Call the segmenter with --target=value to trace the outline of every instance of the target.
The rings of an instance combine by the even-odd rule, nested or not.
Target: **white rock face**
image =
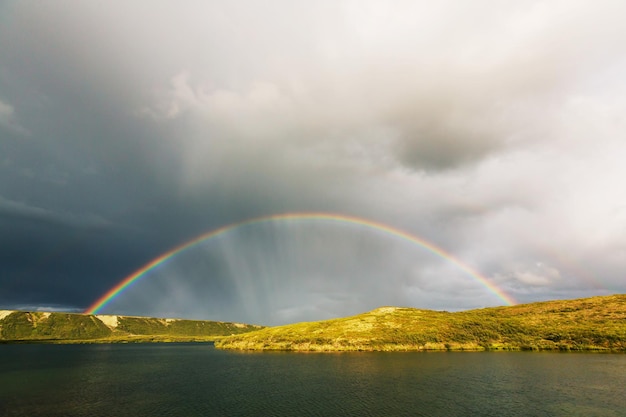
[[[110,328],[116,328],[118,325],[118,316],[116,315],[96,315],[95,317],[102,321],[102,322]]]

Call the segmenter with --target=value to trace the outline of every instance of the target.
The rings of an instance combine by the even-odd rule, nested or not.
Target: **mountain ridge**
[[[387,306],[353,316],[320,321],[295,323],[281,326],[269,327],[231,322],[226,322],[116,315],[93,315],[77,313],[39,312],[0,310],[0,343],[104,343],[213,341],[218,348],[245,350],[337,351],[418,351],[441,350],[573,350],[626,351],[626,294],[611,295],[568,300],[555,300],[509,306],[486,308],[454,312]]]
[[[116,315],[94,315],[79,313],[39,312],[12,310],[0,310],[0,343],[123,343],[132,342],[215,341],[221,337],[264,328],[262,326],[231,322],[162,318]]]
[[[216,342],[216,347],[223,349],[253,350],[322,351],[418,351],[441,350],[571,350],[626,351],[626,294],[568,300],[555,300],[501,307],[493,307],[455,312],[439,311],[402,307],[382,307],[359,315],[314,322],[306,322],[266,328],[245,334],[229,336]]]

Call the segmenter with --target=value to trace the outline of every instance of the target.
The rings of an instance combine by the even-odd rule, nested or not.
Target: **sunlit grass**
[[[314,322],[308,322],[269,328],[245,334],[226,337],[216,343],[217,347],[228,349],[261,350],[351,351],[444,350],[593,350],[626,351],[626,295],[609,296],[572,300],[542,302],[508,307],[487,308],[454,313],[406,308],[383,307],[357,316]]]
[[[269,328],[235,323],[192,320],[173,320],[153,318],[117,316],[114,326],[106,324],[96,316],[79,314],[30,312],[12,312],[0,318],[0,343],[133,343],[156,342],[202,342],[215,341],[217,347],[228,349],[267,350],[339,351],[456,350],[589,350],[626,351],[626,294],[573,300],[550,301],[506,307],[487,308],[453,313],[410,308],[384,307],[357,316],[314,322],[306,322]]]

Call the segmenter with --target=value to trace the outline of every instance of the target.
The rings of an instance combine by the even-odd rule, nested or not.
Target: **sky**
[[[110,303],[102,313],[235,321],[271,325],[357,314],[386,304],[451,311],[507,304],[458,264],[477,272],[494,288],[519,303],[626,293],[626,42],[626,3],[618,0],[476,1],[182,1],[0,1],[0,309],[83,311],[123,279],[162,254],[211,230],[262,216],[305,212],[354,217],[390,227],[440,248],[458,263],[380,228],[326,219],[287,219],[247,224],[190,247],[149,272]]]

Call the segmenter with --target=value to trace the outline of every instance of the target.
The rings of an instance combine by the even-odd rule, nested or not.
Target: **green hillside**
[[[2,310],[0,314],[0,343],[37,342],[63,343],[100,342],[155,342],[178,341],[213,341],[223,336],[243,333],[263,328],[259,326],[235,323],[177,319],[167,319],[106,315],[94,315],[62,313],[10,311]]]
[[[383,307],[357,316],[314,322],[310,322],[267,328],[254,332],[224,338],[216,343],[216,347],[226,349],[261,350],[340,351],[451,350],[593,350],[626,351],[626,294],[573,300],[541,302],[507,307],[488,308],[458,312],[433,311],[410,308]]]

